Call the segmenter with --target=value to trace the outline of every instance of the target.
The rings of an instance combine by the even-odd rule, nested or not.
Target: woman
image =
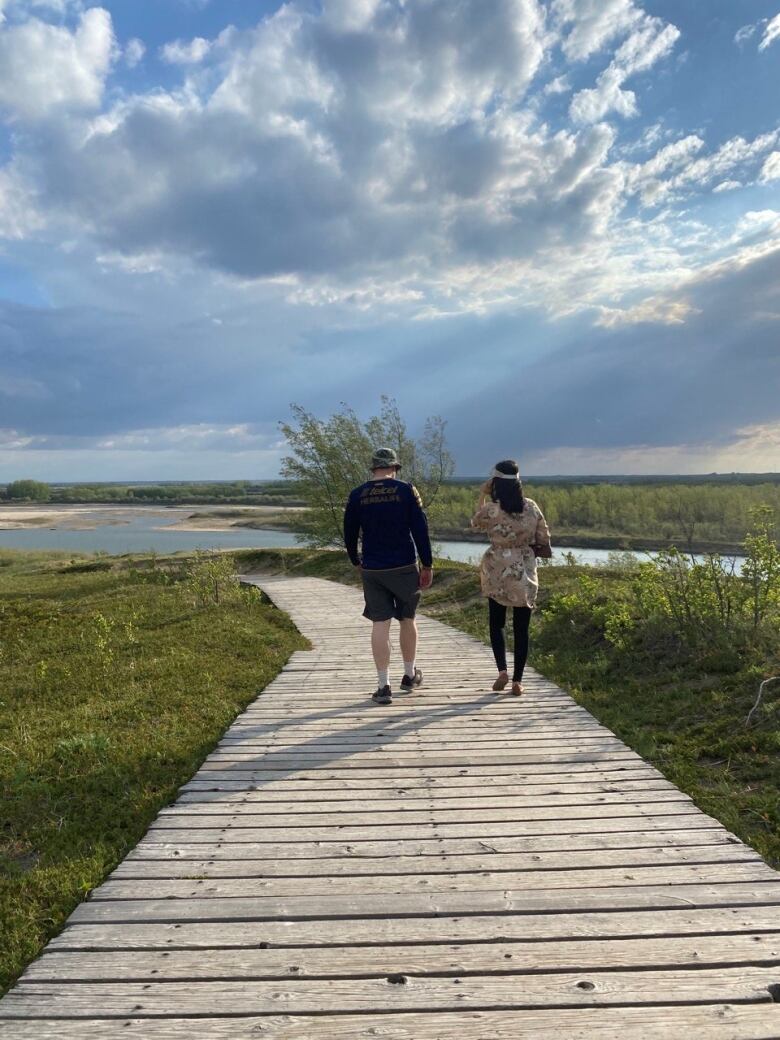
[[[524,497],[517,461],[505,460],[496,464],[488,481],[482,486],[479,506],[471,522],[472,527],[487,532],[491,543],[481,562],[480,575],[482,592],[488,599],[491,643],[499,674],[493,685],[493,691],[502,692],[509,682],[504,631],[506,623],[507,607],[513,607],[514,667],[511,693],[517,696],[523,693],[522,678],[528,654],[528,639],[531,613],[535,604],[538,588],[536,557],[552,557],[549,530],[541,510],[533,500]]]

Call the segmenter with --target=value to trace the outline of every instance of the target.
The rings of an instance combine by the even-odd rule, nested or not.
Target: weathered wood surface
[[[765,1004],[716,1004],[708,1005],[590,1008],[475,1012],[464,1009],[455,1012],[396,1013],[385,1011],[380,1015],[261,1016],[182,1018],[178,1017],[149,1019],[138,1017],[99,1020],[77,1019],[40,1019],[13,1023],[13,1040],[115,1040],[118,1036],[140,1040],[291,1040],[415,1040],[617,1040],[777,1040],[776,1013],[769,1013]]]
[[[670,1003],[765,1002],[776,1015],[768,987],[774,985],[778,969],[743,965],[737,968],[703,968],[695,970],[673,970],[589,972],[442,977],[433,974],[341,979],[285,979],[281,987],[278,981],[257,981],[247,978],[231,981],[166,982],[89,984],[28,981],[6,997],[9,1014],[34,1018],[57,1014],[69,1017],[95,1018],[95,991],[101,990],[101,1013],[108,1017],[125,1017],[144,1012],[147,1017],[172,1016],[345,1013],[354,1012],[379,1014],[386,1011],[471,1010],[578,1007]]]
[[[551,683],[531,672],[522,699],[493,695],[490,651],[463,634],[423,617],[420,662],[427,675],[423,689],[379,708],[369,700],[373,676],[358,592],[314,579],[267,579],[259,583],[312,641],[233,725],[197,773],[105,884],[74,912],[67,926],[0,1004],[0,1035],[11,1040],[107,1040],[116,1036],[187,1040],[263,1037],[267,1040],[517,1040],[635,1040],[767,1040],[780,1036],[780,876]]]

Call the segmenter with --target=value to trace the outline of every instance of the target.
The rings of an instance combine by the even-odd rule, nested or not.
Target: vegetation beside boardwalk
[[[673,553],[652,565],[616,555],[609,567],[545,566],[540,569],[540,597],[533,621],[531,663],[569,692],[611,730],[695,800],[696,804],[754,847],[774,865],[780,865],[780,681],[766,687],[761,703],[748,722],[761,680],[780,673],[780,558],[770,530],[761,527],[771,519],[764,513],[747,548],[757,565],[738,579],[723,561],[695,567]],[[437,560],[434,586],[424,597],[425,612],[488,642],[487,613],[474,566]],[[357,575],[342,553],[312,550],[261,550],[238,554],[242,568],[312,575],[357,585]],[[370,685],[372,674],[367,650],[366,681]]]
[[[0,552],[0,800],[3,806],[0,847],[0,993],[58,930],[78,902],[135,846],[161,808],[192,775],[234,718],[278,672],[292,652],[306,644],[287,618],[250,589],[240,589],[232,579],[234,565],[230,557],[110,558]]]

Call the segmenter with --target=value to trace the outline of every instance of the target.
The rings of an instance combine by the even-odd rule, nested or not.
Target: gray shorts
[[[420,600],[419,573],[416,565],[412,564],[406,567],[386,570],[361,570],[365,602],[364,617],[374,622],[386,621],[395,618],[399,620],[414,618]]]

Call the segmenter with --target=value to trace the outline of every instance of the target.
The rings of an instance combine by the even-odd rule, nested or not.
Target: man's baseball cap
[[[373,453],[370,465],[370,470],[390,468],[401,469],[401,464],[395,451],[390,448],[377,448]]]

